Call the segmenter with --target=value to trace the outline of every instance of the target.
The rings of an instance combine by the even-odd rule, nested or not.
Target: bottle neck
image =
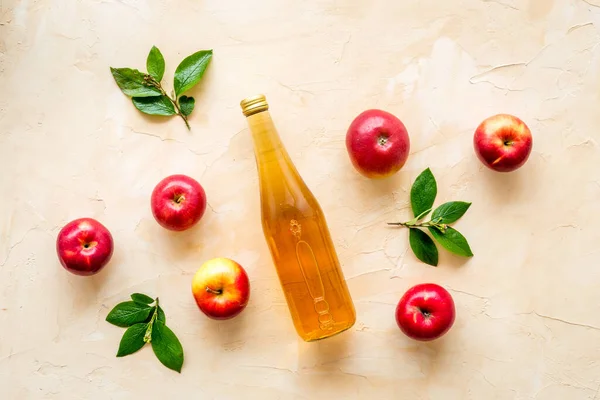
[[[262,111],[247,117],[247,121],[253,138],[254,148],[256,157],[261,157],[270,153],[277,153],[275,152],[285,153],[285,149],[282,143],[276,128],[270,115],[269,111]]]

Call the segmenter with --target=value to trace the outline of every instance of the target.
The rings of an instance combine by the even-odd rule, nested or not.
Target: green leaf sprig
[[[416,179],[412,186],[410,195],[411,205],[414,216],[412,220],[405,222],[398,222],[388,223],[388,225],[409,227],[409,244],[416,257],[425,263],[436,267],[438,263],[438,251],[434,239],[447,250],[460,256],[469,257],[474,256],[465,237],[458,231],[448,225],[455,222],[465,214],[472,203],[460,201],[447,202],[434,209],[430,221],[420,222],[431,212],[437,193],[437,183],[431,171],[428,167]],[[433,239],[424,232],[421,228],[427,228]]]
[[[180,115],[189,130],[188,116],[193,112],[195,104],[195,98],[182,95],[200,82],[205,72],[213,55],[213,50],[201,50],[185,58],[176,69],[174,76],[174,89],[169,97],[161,84],[165,70],[165,61],[163,55],[157,47],[153,46],[149,53],[146,63],[147,74],[136,69],[126,68],[116,68],[110,67],[111,73],[117,84],[124,94],[131,97],[134,105],[138,110],[146,114],[164,116]]]
[[[107,322],[120,327],[127,327],[120,342],[116,357],[123,357],[134,353],[141,349],[146,343],[150,343],[157,358],[166,367],[180,373],[184,359],[183,349],[179,340],[170,328],[166,326],[166,317],[164,310],[160,307],[158,298],[154,299],[144,294],[135,293],[130,296],[132,300],[118,303],[109,313],[106,318]]]

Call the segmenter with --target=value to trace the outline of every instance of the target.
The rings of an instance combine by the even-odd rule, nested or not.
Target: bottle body
[[[297,332],[304,341],[312,341],[332,336],[349,328],[354,324],[356,318],[355,311],[321,207],[297,171],[279,138],[269,112],[265,110],[249,115],[247,119],[254,141],[256,162],[259,176],[260,190],[262,227]]]

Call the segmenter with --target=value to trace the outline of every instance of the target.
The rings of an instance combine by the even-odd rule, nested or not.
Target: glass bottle
[[[297,171],[281,141],[268,109],[268,105],[264,94],[243,99],[240,104],[252,134],[255,157],[259,177],[262,227],[291,315],[296,331],[303,340],[312,341],[329,337],[348,329],[355,323],[356,314],[321,207]]]

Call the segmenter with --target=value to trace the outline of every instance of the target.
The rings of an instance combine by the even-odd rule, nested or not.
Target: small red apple
[[[531,132],[527,125],[521,120],[513,115],[505,114],[498,114],[485,119],[477,128],[474,135],[474,147],[477,156],[482,163],[491,169],[500,172],[511,172],[521,167],[528,159],[532,149],[533,141]]]
[[[397,305],[395,315],[398,326],[407,336],[413,339],[423,341],[428,341],[436,339],[445,334],[452,326],[455,320],[455,307],[454,302],[449,292],[445,289],[437,284],[428,283],[415,285],[404,294]]]
[[[65,269],[74,274],[83,276],[87,276],[96,274],[108,263],[112,256],[113,252],[113,239],[111,234],[107,228],[95,219],[89,218],[79,218],[68,223],[59,231],[56,242],[56,249],[60,262]]]
[[[164,228],[175,231],[183,231],[189,229],[199,221],[204,214],[207,205],[205,192],[202,186],[195,180],[188,176],[180,174],[175,174],[167,177],[160,181],[155,187],[152,193],[151,200],[151,207],[154,218]]]
[[[351,123],[346,134],[346,146],[351,162],[358,172],[369,178],[384,178],[392,175],[401,169],[407,160],[410,149],[410,140],[405,126],[397,117],[386,111],[375,109],[370,109],[359,114]]]
[[[192,283],[192,292],[195,300],[199,308],[204,314],[213,319],[221,320],[233,318],[244,310],[249,300],[250,290],[250,283],[246,272],[242,266],[233,260],[226,258],[215,258],[205,262],[194,275]]]

